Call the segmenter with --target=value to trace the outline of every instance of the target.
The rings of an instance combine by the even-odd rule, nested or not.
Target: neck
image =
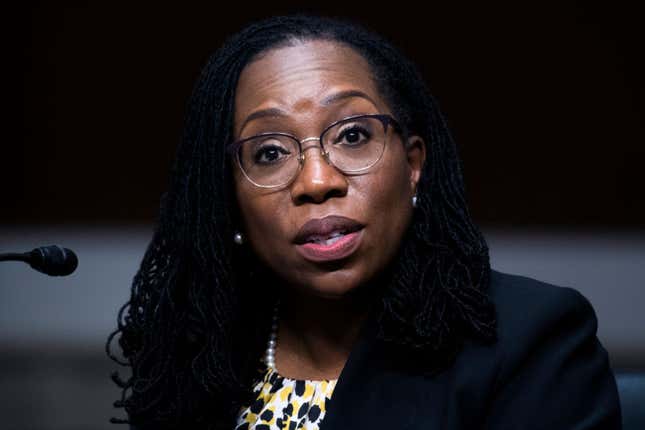
[[[342,298],[327,298],[309,295],[298,291],[288,290],[281,297],[276,360],[276,366],[283,375],[300,379],[333,379],[338,377],[358,336],[370,309],[370,301],[361,294],[351,294]]]

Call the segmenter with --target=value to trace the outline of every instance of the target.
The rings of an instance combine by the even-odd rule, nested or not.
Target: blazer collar
[[[363,407],[362,402],[365,393],[361,388],[365,388],[369,383],[371,372],[363,367],[370,364],[369,358],[376,346],[375,341],[377,325],[373,314],[369,313],[362,326],[357,339],[340,374],[328,406],[325,416],[320,425],[320,430],[338,430],[356,427],[357,423],[357,407]],[[370,368],[376,363],[372,362]]]
[[[398,429],[415,428],[416,418],[423,407],[427,408],[427,402],[423,405],[422,399],[426,401],[427,395],[414,392],[419,388],[418,376],[396,366],[391,354],[396,352],[389,351],[384,343],[376,338],[378,328],[376,320],[373,315],[369,315],[362,326],[357,340],[349,355],[345,365],[339,376],[337,383],[320,426],[320,430],[372,429],[379,428],[387,429],[394,428]]]

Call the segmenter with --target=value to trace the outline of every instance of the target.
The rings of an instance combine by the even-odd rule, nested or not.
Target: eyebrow
[[[376,104],[373,99],[363,92],[358,90],[345,90],[326,96],[320,103],[321,106],[325,107],[342,100],[354,97],[358,97],[366,99],[376,106]],[[248,116],[243,123],[239,131],[243,130],[247,123],[258,118],[269,117],[287,117],[288,115],[286,112],[278,108],[268,108],[255,111]]]

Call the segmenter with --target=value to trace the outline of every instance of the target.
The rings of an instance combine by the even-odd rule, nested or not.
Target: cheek
[[[257,235],[262,235],[273,230],[269,227],[273,225],[279,216],[280,204],[274,201],[274,196],[266,193],[264,195],[247,180],[240,171],[236,167],[234,176],[235,190],[238,207],[242,219],[238,221],[239,227],[244,230],[245,235],[249,239],[256,239]]]
[[[246,237],[246,241],[264,261],[268,262],[280,254],[275,252],[277,246],[284,244],[287,237],[289,219],[287,211],[290,203],[287,199],[286,193],[277,193],[262,195],[257,193],[245,192],[245,186],[238,188],[238,202],[242,219],[242,228]]]
[[[388,218],[405,216],[409,209],[408,194],[410,193],[409,180],[409,167],[402,150],[395,150],[389,151],[385,153],[379,168],[370,179],[369,191],[370,195],[365,197],[371,202],[370,206],[374,208],[382,211],[383,215],[387,214]],[[389,220],[387,224],[392,224]]]
[[[373,262],[381,265],[393,255],[411,219],[412,213],[409,174],[409,168],[407,161],[401,153],[393,151],[388,157],[384,157],[383,162],[375,173],[369,176],[369,181],[364,188],[365,195],[363,197],[367,205],[367,213],[370,218],[365,220],[370,224],[371,229],[369,252],[376,257]],[[390,246],[382,246],[385,242]]]

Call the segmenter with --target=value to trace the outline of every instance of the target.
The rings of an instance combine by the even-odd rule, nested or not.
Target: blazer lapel
[[[375,319],[370,316],[366,320],[357,340],[340,375],[319,430],[398,429],[413,429],[417,428],[432,429],[427,423],[429,403],[428,380],[424,384],[419,376],[394,366],[382,342],[376,339],[377,327]]]

